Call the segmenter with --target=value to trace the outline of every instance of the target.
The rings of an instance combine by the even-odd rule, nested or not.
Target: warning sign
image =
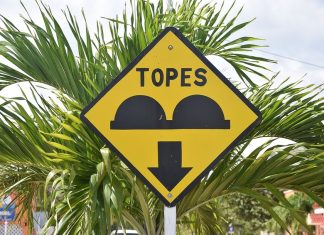
[[[248,132],[260,122],[261,114],[184,36],[176,29],[171,27],[166,29],[115,79],[99,95],[95,100],[84,109],[81,115],[82,120],[96,132],[107,144],[109,148],[117,153],[128,167],[146,183],[166,205],[173,206],[196,184],[209,172],[222,156],[232,149]]]

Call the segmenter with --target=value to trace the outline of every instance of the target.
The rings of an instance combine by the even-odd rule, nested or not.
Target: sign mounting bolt
[[[172,44],[171,46],[170,44],[168,47],[169,50],[172,50],[173,48]]]
[[[172,198],[173,196],[170,192],[168,195],[168,198]]]

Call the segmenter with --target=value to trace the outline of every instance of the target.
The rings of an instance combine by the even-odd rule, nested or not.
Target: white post
[[[8,229],[8,221],[6,220],[4,224],[4,235],[7,235]]]
[[[176,206],[172,207],[170,207],[164,206],[164,234],[167,235],[176,235]]]

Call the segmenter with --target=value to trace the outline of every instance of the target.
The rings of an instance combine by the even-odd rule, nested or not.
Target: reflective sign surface
[[[175,28],[166,28],[95,100],[85,108],[81,115],[82,120],[104,139],[110,149],[116,152],[130,169],[144,181],[163,201],[166,205],[173,206],[196,184],[207,174],[223,155],[233,148],[252,128],[260,122],[261,116],[257,109]]]

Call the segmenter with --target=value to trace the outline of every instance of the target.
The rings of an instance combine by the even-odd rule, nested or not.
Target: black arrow
[[[181,142],[175,141],[177,142],[158,142],[158,167],[150,167],[148,168],[165,187],[170,191],[179,183],[192,168],[193,167],[186,167],[182,168],[182,157]]]

